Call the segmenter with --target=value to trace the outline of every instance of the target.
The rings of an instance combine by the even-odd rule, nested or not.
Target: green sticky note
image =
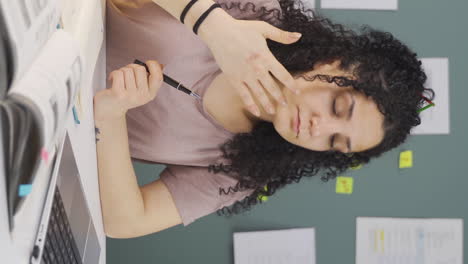
[[[399,168],[411,168],[413,165],[413,155],[412,151],[408,150],[409,151],[404,151],[400,153],[399,164]]]
[[[364,166],[362,164],[358,164],[360,165],[350,167],[350,169],[354,170],[358,170],[362,168]]]
[[[349,194],[351,194],[353,191],[353,178],[351,177],[337,177],[336,180],[336,193]]]

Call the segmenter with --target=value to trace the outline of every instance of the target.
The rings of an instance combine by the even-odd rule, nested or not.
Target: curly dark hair
[[[320,172],[322,181],[327,181],[351,167],[368,163],[371,158],[378,157],[383,153],[403,143],[413,127],[420,124],[418,109],[424,104],[423,94],[432,99],[434,95],[433,90],[423,87],[426,78],[416,54],[389,33],[375,30],[367,26],[361,27],[358,33],[339,24],[335,24],[311,10],[305,9],[301,2],[293,0],[280,0],[281,13],[276,10],[261,10],[265,16],[274,11],[281,23],[278,27],[287,31],[302,33],[302,38],[295,43],[287,45],[267,40],[268,46],[276,58],[295,78],[302,77],[307,80],[319,80],[343,86],[350,86],[370,97],[376,102],[379,110],[384,116],[384,137],[381,143],[374,147],[365,151],[347,154],[336,151],[312,151],[290,143],[283,139],[269,122],[258,122],[250,133],[240,133],[222,145],[223,155],[231,164],[211,164],[208,169],[214,173],[222,172],[231,175],[240,181],[227,190],[220,188],[219,193],[222,195],[250,189],[254,192],[243,200],[218,210],[218,215],[227,215],[236,214],[249,209],[262,200],[258,197],[273,195],[276,191],[290,183],[299,182],[302,177],[312,177]],[[336,60],[341,60],[341,69],[346,71],[351,70],[355,78],[351,79],[341,76],[316,75],[307,77],[307,72],[311,71],[316,63],[329,63]],[[250,3],[243,8],[255,8],[254,3]]]

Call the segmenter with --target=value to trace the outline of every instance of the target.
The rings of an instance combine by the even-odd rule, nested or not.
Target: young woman
[[[259,203],[259,196],[270,196],[286,185],[320,173],[323,180],[328,180],[351,166],[364,163],[401,144],[414,126],[421,123],[417,111],[423,102],[422,95],[428,90],[423,87],[426,78],[416,54],[390,34],[366,28],[357,33],[321,17],[312,17],[292,0],[219,0],[220,8],[213,9],[201,24],[196,36],[191,29],[197,20],[214,2],[207,0],[199,0],[189,10],[183,25],[177,18],[189,1],[112,0],[107,2],[107,60],[109,79],[108,89],[98,92],[94,98],[98,163],[102,209],[106,233],[112,237],[134,237],[159,231],[181,223],[187,225],[198,218],[216,211],[225,214],[237,213]],[[131,159],[140,161],[167,165],[159,179],[142,187],[138,187]],[[201,101],[182,93],[162,82],[163,69],[165,74],[179,81],[201,96]],[[141,65],[131,64],[136,59],[146,60],[150,74]],[[286,31],[302,33],[301,39],[291,39]]]

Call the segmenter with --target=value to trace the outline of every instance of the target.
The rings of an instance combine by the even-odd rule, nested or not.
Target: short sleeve
[[[244,20],[262,20],[276,26],[280,25],[280,18],[282,14],[281,7],[278,0],[215,0],[225,11],[233,17],[237,19]]]
[[[186,226],[199,218],[212,213],[224,207],[232,204],[243,199],[247,196],[252,193],[252,190],[231,193],[226,195],[219,192],[219,187],[227,189],[236,185],[238,181],[224,174],[220,173],[215,174],[208,171],[206,167],[182,166],[178,165],[168,165],[161,174],[160,178],[166,186],[171,194],[184,225]]]

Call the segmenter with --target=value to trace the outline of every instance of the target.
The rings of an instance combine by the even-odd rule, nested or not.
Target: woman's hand
[[[144,66],[135,64],[131,64],[114,71],[109,74],[109,78],[112,82],[112,87],[95,93],[94,100],[94,114],[95,122],[125,117],[126,112],[130,109],[143,105],[154,99],[162,83],[163,78],[162,67],[158,62],[151,60],[146,62],[150,72],[149,77]]]
[[[249,111],[258,116],[260,113],[258,107],[253,99],[254,95],[268,113],[274,113],[275,109],[267,96],[267,92],[280,103],[286,104],[284,97],[278,84],[273,77],[290,89],[294,92],[298,93],[294,86],[294,80],[290,73],[279,63],[268,48],[266,41],[267,38],[284,44],[291,44],[300,39],[300,35],[281,30],[263,21],[258,21],[238,20],[231,17],[224,12],[213,12],[204,22],[200,28],[199,35],[209,47],[222,71],[226,74],[232,85],[236,88],[242,99],[245,105]]]

